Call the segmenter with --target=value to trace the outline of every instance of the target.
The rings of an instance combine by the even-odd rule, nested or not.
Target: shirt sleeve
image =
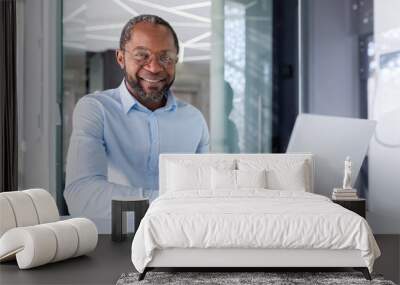
[[[107,179],[107,168],[106,145],[104,141],[104,123],[103,106],[96,99],[83,97],[76,105],[73,115],[73,131],[71,137],[67,158],[66,175],[66,186],[64,195],[69,211],[72,216],[83,216],[91,218],[111,218],[111,201],[113,196],[141,196],[141,190],[136,188],[126,186],[108,182]]]
[[[209,132],[207,124],[203,116],[204,115],[201,115],[202,125],[202,136],[199,144],[197,148],[196,153],[208,153],[209,151]]]

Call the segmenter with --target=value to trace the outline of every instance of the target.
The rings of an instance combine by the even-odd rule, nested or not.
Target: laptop
[[[348,155],[352,162],[352,176],[351,185],[353,186],[357,178],[363,161],[367,152],[370,141],[375,131],[376,121],[371,120],[306,114],[300,114],[297,118],[293,129],[287,149],[286,153],[310,153],[314,154],[315,165],[314,186],[314,193],[321,194],[330,197],[334,188],[342,188],[344,172],[344,161]]]

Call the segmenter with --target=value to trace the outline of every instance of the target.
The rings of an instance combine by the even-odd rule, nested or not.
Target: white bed
[[[201,155],[179,154],[162,154],[160,158],[160,197],[153,202],[138,228],[132,244],[132,261],[137,270],[142,273],[141,279],[149,269],[157,267],[295,267],[352,267],[361,269],[367,279],[375,261],[380,252],[367,223],[362,217],[332,202],[327,198],[313,193],[313,180],[314,166],[311,154],[209,154]],[[265,169],[266,186],[260,187],[260,180]],[[230,174],[235,175],[233,179],[234,187],[230,184]]]

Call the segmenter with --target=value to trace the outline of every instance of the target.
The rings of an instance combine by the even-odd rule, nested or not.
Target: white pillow
[[[271,170],[268,173],[268,182],[269,180],[268,188],[275,190],[284,190],[301,191],[306,192],[307,186],[307,182],[305,172],[306,174],[305,168],[305,164],[306,163],[302,162],[297,164],[293,164],[291,167]]]
[[[243,170],[231,170],[217,169],[211,168],[211,186],[212,190],[222,190],[220,189],[229,190],[239,190],[243,188],[266,188],[267,182],[266,170],[245,171]]]
[[[204,163],[193,162],[189,160],[182,161],[168,162],[166,166],[167,168],[167,177],[166,181],[167,191],[181,191],[197,189],[198,190],[211,190],[211,168],[224,169],[233,169],[235,165],[235,161],[215,161],[213,164],[209,163]]]
[[[210,187],[209,171],[209,167],[202,167],[186,166],[179,164],[171,163],[168,167],[168,172],[169,174],[167,179],[168,187],[171,191],[182,191],[192,189],[206,189]]]
[[[267,171],[264,169],[260,170],[255,170],[251,171],[243,170],[236,170],[237,182],[237,188],[267,188]]]
[[[236,170],[234,170],[226,169],[228,170],[211,168],[211,189],[214,190],[222,189],[235,190],[236,188]]]
[[[274,190],[308,191],[311,191],[311,187],[309,179],[309,169],[307,161],[303,160],[297,160],[289,159],[285,160],[279,159],[280,160],[266,159],[238,159],[238,168],[241,170],[258,170],[267,169],[267,188]]]

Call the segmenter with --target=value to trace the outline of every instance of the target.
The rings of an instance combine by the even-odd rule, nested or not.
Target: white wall
[[[211,19],[212,17],[211,28],[212,32],[211,39],[211,50],[210,57],[211,55],[210,68],[210,114],[210,152],[224,152],[225,129],[223,116],[225,108],[224,105],[224,97],[220,95],[224,93],[224,19],[224,0],[212,1],[211,12]]]
[[[24,166],[23,156],[25,149],[25,145],[23,140],[24,128],[24,95],[24,64],[23,66],[24,60],[24,0],[17,0],[16,3],[17,26],[16,29],[16,60],[17,82],[17,93],[18,127],[18,186],[20,190],[23,186],[23,164]]]
[[[305,21],[306,29],[305,40],[306,67],[304,76],[306,88],[305,92],[306,102],[305,109],[310,113],[350,117],[358,117],[360,113],[359,96],[359,84],[358,41],[357,28],[352,14],[354,2],[346,0],[305,0],[307,14]],[[369,118],[378,121],[376,136],[371,140],[369,152],[369,189],[367,193],[367,218],[375,234],[400,234],[400,95],[400,67],[393,73],[385,78],[384,71],[378,68],[368,83]],[[390,0],[384,1],[374,0],[374,16],[375,62],[379,63],[382,55],[391,52],[400,51],[400,0]],[[377,138],[388,143],[389,147],[378,142]]]
[[[394,0],[378,1],[374,0],[374,27],[375,49],[375,62],[379,63],[388,53],[399,52],[398,66],[392,69],[385,69],[383,65],[378,64],[374,74],[371,78],[369,84],[369,117],[378,121],[376,135],[371,142],[369,154],[369,181],[370,187],[368,201],[369,210],[368,219],[375,233],[388,234],[400,234],[400,60],[400,1]]]
[[[19,160],[22,165],[18,167],[20,172],[19,189],[38,187],[46,189],[56,198],[55,179],[56,179],[55,168],[55,127],[58,122],[57,113],[56,97],[57,89],[56,84],[57,80],[56,65],[56,35],[55,14],[57,1],[47,0],[37,0],[33,1],[21,0],[19,4],[21,8],[19,12],[23,14],[23,22],[20,17],[19,25],[23,25],[22,32],[20,53],[21,57],[18,66],[19,87],[18,91],[19,107],[19,123],[21,131],[19,135]]]
[[[304,62],[307,66],[304,78],[306,84],[305,96],[307,97],[305,111],[309,113],[337,116],[353,117],[357,117],[359,113],[359,107],[358,96],[359,92],[358,53],[358,41],[357,34],[354,33],[353,23],[351,19],[351,1],[345,0],[307,0],[304,4],[306,5],[305,24],[305,30],[304,35],[306,43],[304,53],[306,57]]]

